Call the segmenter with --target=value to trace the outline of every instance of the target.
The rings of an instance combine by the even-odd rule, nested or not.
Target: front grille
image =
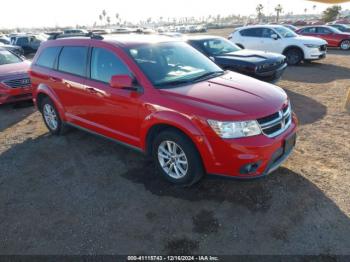
[[[327,49],[327,45],[321,45],[320,47],[320,51],[326,51]]]
[[[30,87],[31,85],[31,83],[30,78],[26,77],[27,78],[13,79],[4,81],[3,83],[7,86],[11,88],[21,88]]]
[[[275,70],[279,68],[285,64],[286,62],[285,58],[280,60],[272,63],[266,63],[262,65],[258,66],[258,67],[257,71],[261,73],[270,71]]]
[[[279,111],[271,115],[257,120],[262,130],[263,134],[269,137],[275,137],[279,135],[285,131],[291,125],[292,119],[292,115],[291,117],[292,112],[290,103],[287,103],[289,104]]]

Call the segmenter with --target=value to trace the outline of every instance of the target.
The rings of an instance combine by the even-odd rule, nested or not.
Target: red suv
[[[297,33],[301,35],[312,36],[317,37],[323,39],[328,42],[328,46],[331,47],[339,47],[343,50],[349,50],[350,48],[350,33],[342,32],[339,30],[330,26],[307,26],[309,27],[304,27],[296,31]]]
[[[160,36],[136,36],[129,35],[106,39],[86,38],[72,38],[48,41],[41,45],[29,70],[34,90],[34,101],[43,115],[44,122],[52,134],[61,134],[65,126],[72,126],[113,139],[152,156],[161,174],[170,181],[177,184],[192,184],[197,181],[206,173],[242,178],[252,178],[267,175],[280,166],[288,157],[294,148],[296,137],[297,121],[285,92],[280,88],[237,73],[223,71],[208,58],[184,42]]]

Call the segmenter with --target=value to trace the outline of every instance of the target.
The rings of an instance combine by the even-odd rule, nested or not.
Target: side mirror
[[[113,75],[110,82],[110,86],[114,88],[118,88],[120,89],[124,88],[128,89],[129,88],[133,88],[133,79],[131,76],[127,75]]]
[[[271,37],[272,39],[277,40],[279,38],[277,34],[272,34]]]

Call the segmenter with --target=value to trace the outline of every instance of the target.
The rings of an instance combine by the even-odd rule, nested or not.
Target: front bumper
[[[287,67],[287,62],[280,67],[274,70],[269,71],[265,72],[257,72],[256,74],[257,78],[258,78],[261,80],[270,82],[274,82],[274,83],[279,80],[282,76]]]
[[[305,51],[304,49],[304,59],[307,60],[318,60],[326,58],[327,50],[321,51],[317,48],[310,48]]]
[[[3,104],[8,103],[21,101],[30,100],[32,99],[32,89],[31,87],[25,88],[11,88],[3,87],[0,83],[0,104]]]
[[[237,139],[232,139],[224,140],[218,137],[210,137],[209,142],[212,146],[212,157],[216,160],[210,165],[206,164],[207,173],[212,174],[243,179],[255,178],[265,176],[271,173],[277,169],[286,161],[293,151],[294,145],[287,151],[284,150],[285,146],[285,141],[296,134],[297,126],[297,120],[294,114],[291,126],[282,134],[274,138],[269,138],[265,135],[261,135],[253,137]],[[245,172],[244,168],[250,165],[256,165],[252,172]]]

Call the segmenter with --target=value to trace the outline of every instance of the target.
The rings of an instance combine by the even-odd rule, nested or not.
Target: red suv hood
[[[174,99],[181,103],[186,108],[189,113],[201,115],[201,111],[206,113],[203,116],[214,118],[216,120],[244,120],[261,118],[272,114],[280,110],[287,101],[287,95],[281,88],[237,73],[230,72],[220,77],[214,78],[207,81],[181,87],[161,90],[161,92],[169,98]]]
[[[11,64],[0,65],[0,78],[3,79],[8,77],[9,76],[14,75],[27,73],[28,70],[31,62],[25,61],[24,62]]]

